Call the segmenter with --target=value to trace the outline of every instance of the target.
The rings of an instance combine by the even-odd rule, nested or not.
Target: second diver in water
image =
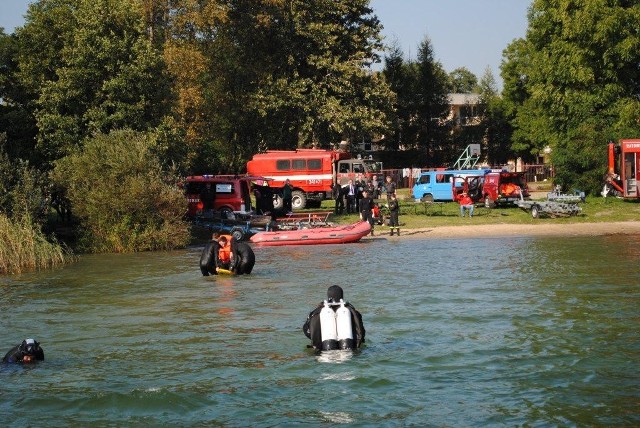
[[[342,349],[358,349],[365,340],[365,330],[362,320],[362,315],[350,303],[343,301],[343,291],[341,287],[334,285],[327,290],[327,299],[320,303],[308,316],[303,326],[303,332],[312,342],[311,347],[319,351]]]

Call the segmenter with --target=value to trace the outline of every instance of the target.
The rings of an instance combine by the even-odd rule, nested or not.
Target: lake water
[[[83,256],[79,262],[63,269],[0,278],[1,342],[3,354],[27,336],[41,341],[47,361],[31,367],[0,365],[0,417],[4,425],[47,426],[214,426],[237,427],[306,426],[337,424],[360,426],[640,426],[640,236],[609,236],[582,238],[536,238],[369,241],[356,244],[255,249],[257,262],[252,275],[243,277],[201,277],[198,266],[201,247],[169,253]],[[357,354],[335,352],[318,356],[306,348],[308,341],[300,329],[309,311],[323,299],[330,284],[341,284],[347,298],[363,315],[367,345]]]

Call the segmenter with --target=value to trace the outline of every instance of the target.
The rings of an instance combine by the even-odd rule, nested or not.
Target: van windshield
[[[185,190],[185,194],[201,194],[203,191],[207,183],[210,183],[215,190],[216,194],[233,194],[235,191],[234,187],[234,183],[230,182],[218,182],[214,183],[210,182],[195,181],[191,181],[186,183]]]
[[[366,166],[366,171],[370,173],[378,173],[382,171],[382,164],[381,162],[377,162],[370,160],[364,160],[365,168]]]

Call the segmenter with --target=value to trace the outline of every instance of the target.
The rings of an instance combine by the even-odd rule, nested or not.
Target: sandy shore
[[[401,236],[390,236],[388,227],[377,226],[375,230],[375,236],[366,238],[384,237],[390,239],[434,239],[453,238],[506,237],[539,236],[555,236],[559,237],[578,236],[623,235],[640,235],[640,221],[604,223],[587,223],[555,224],[542,222],[528,225],[516,224],[492,224],[476,225],[442,226],[419,229],[401,229]]]

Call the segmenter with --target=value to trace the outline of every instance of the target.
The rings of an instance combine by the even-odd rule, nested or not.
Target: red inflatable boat
[[[292,230],[287,230],[257,233],[250,238],[250,242],[257,245],[264,246],[301,245],[334,244],[357,242],[363,237],[370,233],[371,227],[368,222],[363,221],[353,224],[328,227],[322,227]]]

